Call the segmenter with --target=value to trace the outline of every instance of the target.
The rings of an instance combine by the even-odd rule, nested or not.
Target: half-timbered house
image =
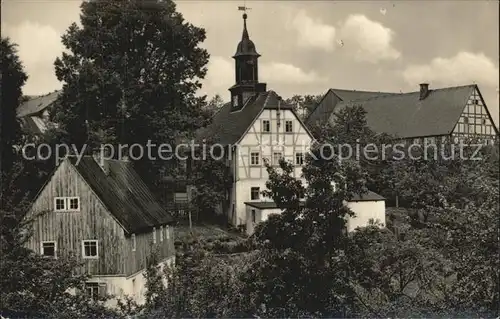
[[[330,89],[307,119],[306,123],[310,129],[315,125],[332,122],[336,113],[346,107],[357,105],[362,106],[366,113],[367,124],[376,132],[389,134],[397,138],[419,144],[427,142],[432,143],[445,139],[450,139],[457,142],[461,139],[473,138],[480,139],[486,143],[494,141],[498,136],[498,131],[477,84],[453,87],[430,89],[428,84],[422,83],[418,91],[406,93],[375,92],[335,89]]]
[[[254,224],[264,220],[269,213],[280,213],[281,211],[271,199],[262,196],[269,178],[264,161],[269,161],[272,165],[277,166],[281,157],[295,165],[294,177],[302,180],[304,186],[306,182],[302,177],[302,168],[307,153],[314,140],[313,136],[291,105],[286,105],[277,93],[266,88],[266,84],[258,81],[258,54],[254,44],[249,37],[246,24],[247,14],[243,16],[244,24],[242,38],[233,57],[235,61],[235,84],[230,88],[231,102],[224,104],[214,116],[211,125],[200,130],[197,135],[198,142],[209,141],[212,145],[217,144],[225,150],[224,158],[233,175],[233,185],[226,195],[227,200],[221,204],[220,213],[227,215],[229,223],[235,226],[243,226],[248,234],[252,234]],[[380,223],[385,224],[385,207],[376,214]],[[376,198],[377,202],[384,202],[384,198]],[[364,214],[360,210],[354,214]]]
[[[93,297],[103,294],[115,296],[114,300],[128,296],[140,303],[144,302],[145,282],[144,273],[148,256],[155,252],[162,266],[173,261],[174,257],[173,230],[173,219],[156,201],[148,188],[127,161],[111,160],[100,161],[92,156],[84,156],[79,162],[77,156],[68,156],[59,163],[35,199],[27,217],[33,219],[33,235],[27,244],[30,249],[50,258],[55,258],[72,253],[84,264],[80,270],[92,276],[83,289]]]

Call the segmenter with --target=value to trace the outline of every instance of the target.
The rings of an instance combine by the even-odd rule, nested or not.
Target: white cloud
[[[434,81],[446,85],[459,85],[474,82],[478,84],[493,87],[498,86],[499,80],[498,76],[499,72],[499,68],[495,65],[493,61],[482,53],[460,52],[454,56],[449,58],[436,57],[429,64],[411,65],[407,67],[403,74],[406,81],[412,85],[424,82]]]
[[[321,49],[330,52],[335,49],[335,39],[336,31],[335,27],[325,24],[318,20],[315,20],[308,16],[304,11],[300,11],[295,17],[292,22],[292,25],[298,33],[298,44],[303,47]]]
[[[345,44],[345,48],[354,48],[355,52],[355,56],[358,60],[368,62],[375,63],[384,60],[393,60],[398,59],[402,54],[392,46],[392,42],[394,35],[394,31],[382,25],[381,23],[370,20],[366,16],[358,14],[348,16],[344,23],[341,24],[340,35]]]
[[[207,94],[209,98],[216,94],[220,94],[224,100],[227,100],[228,90],[230,86],[234,84],[235,80],[235,76],[234,65],[229,59],[217,56],[211,56],[208,65],[207,64],[208,71],[206,76],[202,83],[203,83],[202,89],[198,93],[201,95]]]
[[[259,68],[259,80],[273,86],[284,84],[292,85],[297,84],[307,84],[320,82],[326,80],[314,72],[307,72],[296,66],[289,64],[274,62],[270,63],[260,63]],[[208,65],[208,70],[207,75],[203,81],[203,86],[199,93],[208,95],[210,97],[218,93],[225,99],[228,92],[229,87],[235,84],[235,77],[234,62],[226,58],[218,56],[212,56]]]
[[[53,64],[57,56],[60,56],[64,48],[61,42],[60,34],[53,28],[49,26],[26,21],[18,25],[3,25],[2,27],[4,36],[8,36],[13,42],[17,44],[18,53],[26,72],[28,73],[29,78],[23,90],[24,94],[44,94],[48,92],[61,87],[61,85],[56,78]]]
[[[314,72],[307,72],[296,66],[290,64],[278,63],[274,62],[269,64],[264,64],[261,69],[261,73],[262,81],[270,83],[291,84],[304,84],[313,83],[326,80]]]

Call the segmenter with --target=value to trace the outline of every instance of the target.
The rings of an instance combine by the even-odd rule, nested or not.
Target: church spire
[[[250,40],[249,37],[247,29],[246,21],[247,17],[247,15],[245,12],[243,15],[244,26],[243,28],[242,41],[246,40]]]
[[[261,55],[257,53],[254,43],[250,39],[247,27],[247,19],[248,17],[246,11],[250,8],[244,7],[238,7],[239,10],[245,11],[243,15],[243,29],[241,41],[238,44],[236,52],[233,57],[235,60],[235,77],[236,83],[230,88],[233,110],[241,109],[246,101],[253,95],[266,91],[266,84],[258,82],[258,59]]]

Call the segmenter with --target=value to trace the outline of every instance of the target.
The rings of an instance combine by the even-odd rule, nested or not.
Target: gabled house
[[[29,248],[49,258],[55,258],[72,253],[84,264],[79,271],[91,275],[91,280],[83,287],[87,293],[94,297],[103,294],[113,295],[115,299],[131,296],[138,304],[144,301],[145,284],[144,273],[147,259],[154,250],[162,266],[174,261],[173,219],[156,201],[148,188],[127,161],[107,160],[102,162],[91,156],[83,156],[79,162],[77,156],[69,156],[60,162],[38,194],[35,198],[27,217],[33,217],[33,235],[27,244]]]
[[[230,224],[246,228],[247,235],[252,233],[254,224],[264,220],[268,213],[280,213],[272,199],[261,196],[269,177],[264,162],[266,160],[277,167],[282,157],[295,165],[293,176],[306,182],[302,177],[302,168],[307,153],[314,140],[312,134],[291,106],[285,104],[275,91],[267,90],[266,84],[258,81],[258,55],[254,43],[250,40],[246,25],[247,14],[243,15],[244,24],[242,38],[233,57],[235,61],[235,76],[236,82],[230,89],[231,102],[227,103],[214,115],[211,125],[198,131],[197,142],[209,141],[223,147],[225,152],[223,157],[230,168],[233,176],[233,182],[219,213],[226,215]],[[376,216],[382,215],[380,223],[385,223],[385,209]]]
[[[62,91],[55,91],[45,95],[28,97],[30,98],[21,104],[17,109],[17,117],[20,119],[23,130],[28,133],[36,135],[43,134],[51,124],[49,120],[49,113],[50,109],[54,104]]]
[[[334,89],[330,89],[307,119],[306,124],[311,128],[317,124],[324,124],[333,121],[336,113],[346,107],[355,105],[362,106],[366,112],[366,118],[368,126],[377,133],[387,133],[401,139],[420,144],[427,141],[431,143],[445,139],[450,139],[456,142],[465,138],[479,138],[485,142],[490,142],[498,137],[498,130],[485,103],[478,86],[474,84],[454,87],[430,89],[428,84],[422,83],[418,91],[406,93],[374,92]]]

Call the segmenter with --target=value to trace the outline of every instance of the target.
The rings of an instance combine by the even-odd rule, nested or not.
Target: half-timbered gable
[[[486,106],[477,86],[473,90],[467,101],[457,122],[456,123],[452,134],[457,137],[475,135],[482,137],[489,137],[498,134],[497,129]]]
[[[92,276],[89,285],[96,284],[97,289],[106,289],[106,293],[121,297],[128,295],[142,303],[145,282],[143,274],[146,266],[146,261],[153,251],[157,253],[160,262],[170,262],[174,256],[173,231],[173,218],[161,208],[147,187],[134,170],[129,162],[114,160],[103,161],[102,166],[91,156],[85,156],[79,161],[76,156],[68,156],[56,168],[45,185],[35,199],[27,218],[33,218],[33,235],[27,244],[29,248],[43,255],[54,258],[72,253],[84,264],[79,270]]]

